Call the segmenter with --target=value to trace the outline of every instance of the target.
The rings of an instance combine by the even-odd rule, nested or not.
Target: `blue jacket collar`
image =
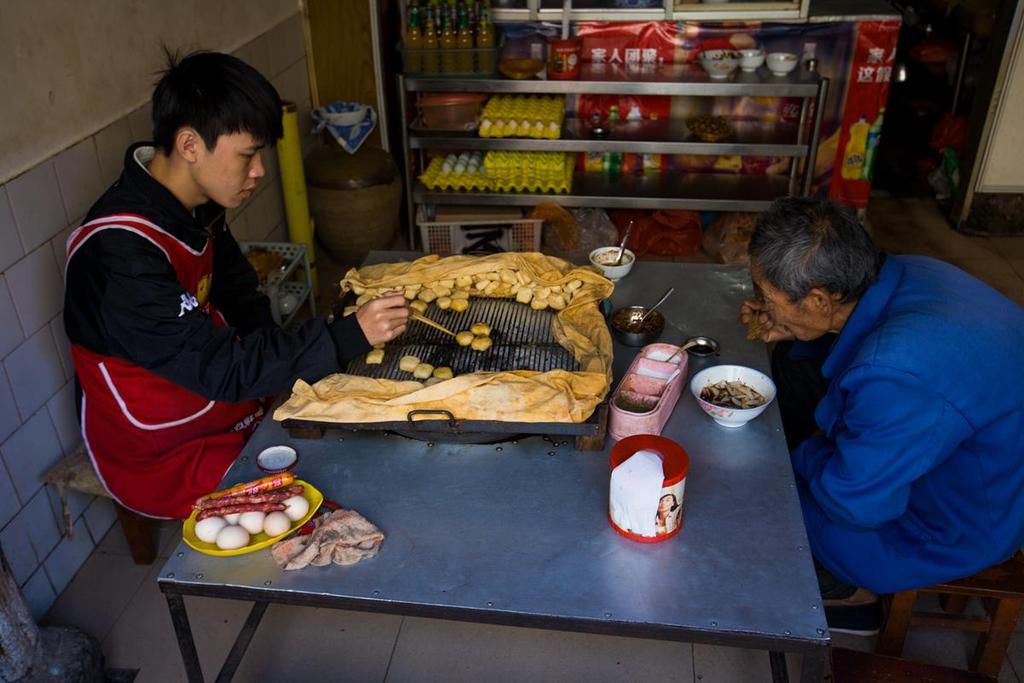
[[[875,282],[871,285],[858,302],[849,318],[841,330],[830,353],[822,367],[822,374],[830,379],[840,373],[850,364],[865,338],[876,328],[883,313],[890,301],[905,272],[905,266],[891,256],[887,256]]]

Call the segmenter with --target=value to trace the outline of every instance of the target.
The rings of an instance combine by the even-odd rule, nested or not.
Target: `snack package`
[[[713,221],[704,234],[703,241],[703,247],[710,256],[723,263],[749,263],[747,248],[756,223],[756,214],[736,212],[737,213],[722,213],[717,219]]]

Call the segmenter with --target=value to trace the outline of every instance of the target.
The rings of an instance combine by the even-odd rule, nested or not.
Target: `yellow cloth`
[[[583,282],[569,305],[554,317],[552,332],[558,343],[574,354],[581,371],[514,371],[465,374],[428,387],[416,381],[396,381],[341,374],[330,375],[311,386],[300,380],[294,384],[292,396],[274,412],[274,418],[349,423],[405,420],[412,410],[448,410],[458,419],[515,421],[584,422],[606,395],[611,381],[612,341],[596,304],[611,295],[614,285],[591,267],[576,267],[563,260],[538,253],[504,253],[483,257],[430,255],[411,262],[373,265],[350,270],[340,284],[343,292],[356,288],[396,288],[510,269],[525,274],[531,287],[563,285],[577,279]],[[472,295],[483,296],[477,289]]]

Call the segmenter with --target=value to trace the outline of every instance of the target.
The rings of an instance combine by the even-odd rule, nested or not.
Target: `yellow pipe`
[[[277,148],[281,179],[282,191],[290,241],[304,245],[308,256],[314,293],[318,288],[316,265],[316,255],[313,234],[313,225],[310,217],[298,126],[296,105],[291,102],[283,102],[282,111],[283,136],[277,143]]]

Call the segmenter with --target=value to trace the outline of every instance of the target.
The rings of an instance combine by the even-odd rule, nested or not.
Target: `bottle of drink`
[[[421,73],[423,69],[423,62],[421,50],[423,49],[423,36],[420,27],[419,7],[415,4],[409,6],[409,17],[404,44],[405,50],[405,68],[407,73]]]
[[[436,74],[440,72],[440,59],[438,38],[433,21],[429,13],[428,15],[423,34],[423,72],[431,74]]]
[[[861,179],[871,181],[873,177],[873,170],[876,158],[877,147],[880,141],[885,110],[885,107],[881,107],[877,117],[868,130],[864,163],[861,175]]]
[[[852,180],[859,180],[863,171],[868,131],[870,127],[866,120],[866,116],[861,115],[856,123],[850,126],[849,139],[844,150],[841,172],[842,178]]]
[[[470,31],[469,26],[468,13],[466,8],[463,4],[460,8],[459,28],[456,38],[456,42],[458,49],[457,55],[458,71],[461,73],[472,73],[474,70],[473,37]]]
[[[446,21],[443,30],[441,38],[441,70],[445,73],[455,73],[458,69],[457,58],[455,50],[457,46],[456,36],[454,30],[450,21]]]
[[[491,24],[489,11],[486,7],[481,9],[481,13],[476,35],[476,47],[479,51],[477,54],[477,72],[484,74],[490,74],[494,72],[495,68],[495,55],[493,49],[495,45],[495,37],[493,25]]]

